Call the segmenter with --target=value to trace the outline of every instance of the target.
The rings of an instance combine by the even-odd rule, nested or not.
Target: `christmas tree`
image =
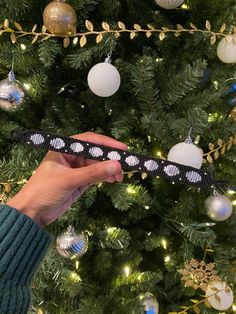
[[[17,79],[27,91],[19,105],[20,110],[10,110],[2,105],[0,113],[1,199],[3,203],[18,191],[32,174],[46,152],[19,145],[11,145],[11,132],[35,129],[66,136],[91,131],[113,137],[127,144],[130,151],[164,159],[175,144],[185,141],[191,128],[191,138],[204,152],[202,169],[210,172],[219,180],[228,180],[230,188],[224,193],[232,204],[236,205],[235,186],[236,170],[235,166],[236,102],[234,84],[236,80],[234,62],[222,62],[217,55],[217,45],[223,39],[223,51],[226,47],[226,35],[235,33],[236,4],[234,0],[214,1],[195,0],[177,1],[174,9],[165,8],[172,1],[150,1],[69,0],[69,5],[76,11],[78,18],[73,28],[63,34],[60,24],[56,22],[59,31],[54,28],[50,29],[50,15],[43,19],[43,13],[48,1],[18,0],[1,0],[0,70],[1,80],[5,79],[11,68],[14,56],[14,72]],[[227,220],[212,216],[204,207],[204,200],[213,193],[213,189],[201,189],[136,171],[126,172],[124,183],[101,183],[89,188],[64,216],[47,228],[56,237],[67,229],[69,225],[73,226],[77,234],[84,233],[88,239],[88,250],[80,259],[59,256],[54,244],[49,251],[33,282],[31,313],[89,313],[96,314],[163,313],[218,313],[219,309],[229,309],[228,313],[236,312],[236,306],[230,304],[224,308],[222,304],[227,303],[236,278],[235,272],[236,250],[236,215],[232,214]],[[96,64],[104,61],[109,56],[121,75],[120,89],[110,97],[99,97],[90,90],[87,81],[88,72]],[[226,288],[213,286],[213,301],[205,297],[206,290],[216,279],[219,285],[226,281]],[[61,9],[60,14],[68,15],[71,10]],[[230,45],[236,51],[235,36]],[[100,80],[107,74],[103,68]],[[218,288],[222,294],[217,296]]]

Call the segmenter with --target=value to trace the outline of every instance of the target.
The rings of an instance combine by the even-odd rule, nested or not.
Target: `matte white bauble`
[[[215,309],[218,310],[226,310],[230,309],[233,304],[234,299],[233,294],[233,293],[230,287],[226,285],[226,283],[219,281],[213,281],[209,283],[209,284],[206,291],[206,296],[210,305]]]
[[[217,221],[224,221],[228,219],[232,214],[233,208],[232,204],[229,198],[224,195],[219,195],[221,194],[217,195],[213,195],[208,197],[205,201],[205,206],[207,210],[207,214],[212,220]]]
[[[203,160],[203,155],[202,150],[192,143],[182,142],[173,146],[169,152],[167,158],[169,161],[192,167],[199,169],[201,168]]]
[[[111,96],[115,94],[119,88],[121,81],[120,75],[116,67],[111,64],[107,62],[101,62],[103,63],[99,63],[92,67],[88,74],[88,79],[87,77],[89,87],[94,94],[101,97],[107,97]]]
[[[178,7],[178,6],[184,2],[184,0],[155,0],[156,3],[161,7],[165,9],[174,9]]]
[[[217,49],[217,54],[220,60],[225,63],[236,63],[236,36],[228,35],[219,42]]]

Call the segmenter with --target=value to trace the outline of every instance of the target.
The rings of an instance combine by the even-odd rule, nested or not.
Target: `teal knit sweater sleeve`
[[[30,305],[30,284],[33,276],[51,241],[51,237],[37,224],[27,216],[21,213],[15,209],[5,205],[0,206],[0,314],[23,314],[27,313]]]

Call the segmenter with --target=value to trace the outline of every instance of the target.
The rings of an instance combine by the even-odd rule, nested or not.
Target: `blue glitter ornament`
[[[63,256],[68,258],[72,257],[76,257],[79,258],[84,255],[88,248],[88,239],[85,234],[82,233],[78,235],[75,232],[73,227],[69,226],[66,232],[63,233],[57,237],[56,243],[56,247],[59,254]]]

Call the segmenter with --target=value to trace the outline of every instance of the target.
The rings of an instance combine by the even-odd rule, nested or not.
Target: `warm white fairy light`
[[[108,229],[107,227],[107,233],[109,234],[111,234],[116,230],[118,229],[115,227],[109,227]]]
[[[28,83],[24,83],[23,86],[24,86],[26,90],[30,90],[32,86],[30,86],[32,85]]]
[[[228,192],[226,192],[230,195],[234,195],[236,192],[233,190],[228,190]]]
[[[75,37],[73,40],[73,45],[77,45],[78,41],[78,37]]]
[[[162,157],[162,152],[158,150],[157,152],[156,150],[156,154],[158,157]]]
[[[81,281],[81,277],[76,273],[77,272],[71,271],[69,277],[71,280],[71,281],[76,282],[80,282]]]
[[[150,209],[150,206],[146,205],[145,208],[146,209]]]
[[[164,262],[166,263],[170,262],[171,258],[168,254],[167,256],[164,257]]]
[[[162,239],[161,242],[161,244],[166,251],[167,247],[168,244],[166,239]]]
[[[75,264],[75,267],[77,271],[79,267],[79,261],[77,260]]]
[[[181,8],[185,10],[189,10],[190,8],[187,4],[183,3],[185,4],[182,4]]]
[[[234,200],[233,202],[232,200],[232,205],[235,206],[236,206],[236,200]]]
[[[20,47],[22,50],[26,50],[27,46],[24,44],[20,44]]]
[[[129,276],[131,272],[131,268],[127,265],[123,267],[125,268],[123,269],[126,276],[127,278]]]
[[[128,194],[132,194],[130,195],[135,194],[136,194],[136,190],[134,186],[130,185],[129,185],[126,190]]]
[[[233,304],[232,309],[236,314],[236,304]]]

